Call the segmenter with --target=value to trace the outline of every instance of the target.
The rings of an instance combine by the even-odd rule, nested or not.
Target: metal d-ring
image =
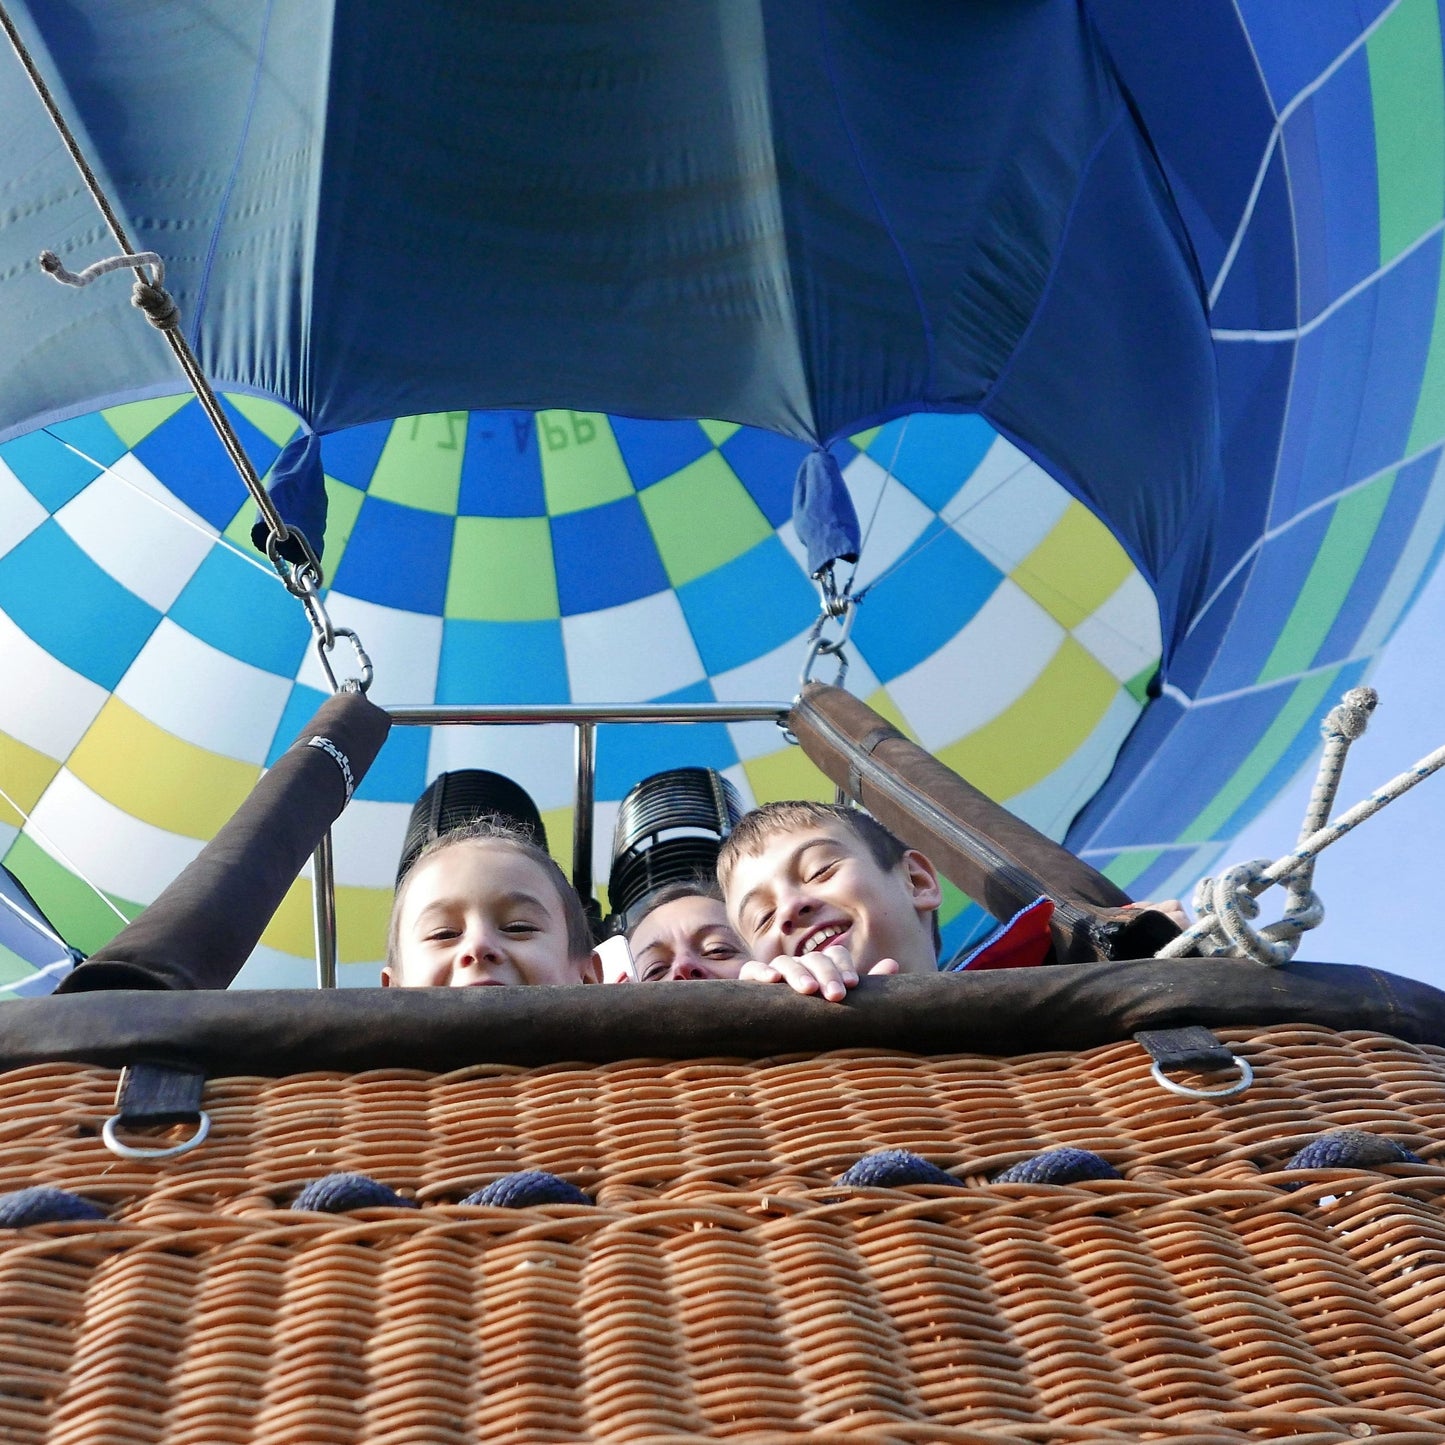
[[[208,1137],[211,1127],[211,1116],[204,1110],[199,1110],[196,1134],[178,1144],[161,1148],[138,1148],[125,1143],[117,1137],[116,1127],[122,1120],[122,1115],[118,1113],[107,1119],[102,1128],[102,1138],[106,1147],[118,1157],[140,1161],[153,1161],[176,1157],[200,1146]]]
[[[1158,1060],[1152,1064],[1150,1072],[1155,1081],[1166,1090],[1182,1096],[1202,1099],[1223,1098],[1241,1093],[1248,1089],[1254,1080],[1254,1072],[1248,1060],[1232,1055],[1234,1063],[1240,1071],[1240,1078],[1232,1084],[1219,1089],[1198,1089],[1172,1079],[1166,1074]]]

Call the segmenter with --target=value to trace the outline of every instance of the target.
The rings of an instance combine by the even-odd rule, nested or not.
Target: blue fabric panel
[[[807,278],[799,350],[814,399],[817,435],[825,440],[918,407],[973,408],[1016,346],[1038,304],[1079,178],[1118,101],[1114,81],[1076,4],[1050,0],[1027,6],[847,5],[807,6],[776,0],[766,7],[771,117],[780,163],[788,177],[830,176],[828,205],[817,206],[814,184],[780,188],[792,268]],[[1029,114],[1027,134],[1013,117]]]
[[[371,801],[413,803],[425,788],[430,739],[428,729],[416,727],[393,727],[371,767],[357,787],[354,795],[357,799]]]
[[[610,418],[612,431],[635,488],[641,490],[672,475],[712,450],[712,442],[700,426],[691,421],[647,421],[617,416]]]
[[[224,529],[241,509],[247,498],[245,487],[198,403],[188,403],[135,445],[133,453],[179,499],[218,529]],[[280,452],[277,446],[222,399],[225,410],[258,475],[264,475]]]
[[[1263,155],[1273,123],[1273,111],[1261,83],[1249,43],[1230,0],[1198,0],[1191,4],[1161,8],[1156,0],[1086,0],[1089,16],[1098,28],[1155,145],[1179,171],[1199,179],[1197,197],[1209,221],[1208,230],[1191,226],[1191,239],[1206,277],[1214,278],[1254,182],[1258,158]],[[1227,117],[1227,123],[1202,123],[1203,117]]]
[[[1376,304],[1369,361],[1364,373],[1355,443],[1348,462],[1348,476],[1351,482],[1372,475],[1402,459],[1409,439],[1430,347],[1442,261],[1442,237],[1437,234],[1390,270],[1368,290]]]
[[[876,585],[869,587],[858,608],[851,640],[883,683],[916,666],[954,636],[979,610],[998,586],[1003,574],[950,529],[935,521],[915,543],[916,553]]]
[[[620,798],[645,775],[681,766],[711,767],[722,770],[739,762],[725,724],[690,724],[649,726],[602,725],[597,730],[596,765],[596,796],[607,799]],[[652,699],[659,702],[714,702],[716,696],[705,681]]]
[[[1326,241],[1328,266],[1324,299],[1332,300],[1373,272],[1379,264],[1379,216],[1372,92],[1366,51],[1362,46],[1296,114],[1302,116],[1308,112],[1313,124],[1320,207],[1316,225]],[[1290,122],[1289,151],[1291,178],[1295,177],[1295,149]],[[1305,316],[1313,313],[1308,301],[1302,303]]]
[[[212,548],[169,611],[171,620],[205,642],[226,653],[279,676],[294,677],[313,636],[300,604],[286,591],[274,574],[258,569],[223,547]]]
[[[1216,831],[1220,838],[1231,838],[1241,831],[1259,815],[1301,769],[1322,743],[1317,717],[1307,722],[1292,741],[1276,764],[1271,768],[1242,805]],[[1367,659],[1342,667],[1319,711],[1321,716],[1347,691],[1361,683],[1368,665]],[[1280,853],[1294,845],[1296,837],[1281,838]],[[1347,792],[1337,812],[1357,800]]]
[[[1188,862],[1191,856],[1198,851],[1198,845],[1188,844],[1164,849],[1158,859],[1129,885],[1128,892],[1137,900],[1157,900],[1177,871]],[[1102,860],[1091,860],[1097,867]]]
[[[469,420],[461,476],[458,512],[465,515],[506,516],[540,516],[546,513],[543,479],[535,419],[530,411],[473,412]]]
[[[374,470],[389,437],[392,425],[390,420],[367,425],[351,427],[322,437],[322,454],[325,474],[364,491],[369,486]]]
[[[1132,786],[1138,803],[1102,828],[1091,828],[1090,848],[1120,849],[1135,846],[1152,846],[1179,837],[1232,777],[1292,694],[1297,683],[1285,680],[1274,686],[1253,691],[1189,711],[1179,719],[1169,738],[1167,766],[1148,763]],[[1127,765],[1127,743],[1114,772]],[[1081,815],[1070,835],[1086,820]],[[1082,846],[1070,840],[1070,848]]]
[[[1014,359],[981,409],[988,420],[1044,464],[1097,513],[1112,520],[1119,539],[1149,581],[1158,585],[1165,648],[1171,648],[1206,560],[1213,509],[1220,487],[1215,358],[1204,316],[1200,284],[1159,178],[1121,105],[1115,124],[1093,158],[1087,188],[1076,204],[1047,297]],[[1121,249],[1132,258],[1123,272],[1102,258]],[[1099,375],[1112,378],[1107,388],[1087,384]]]
[[[726,672],[768,652],[800,633],[818,612],[817,594],[778,537],[772,536],[730,562],[678,588],[676,592],[706,670],[711,674]]]
[[[1258,561],[1257,555],[1244,564],[1217,593],[1206,610],[1201,611],[1194,626],[1168,660],[1167,675],[1169,682],[1187,697],[1200,695],[1236,615],[1240,600],[1251,580]]]
[[[559,620],[513,621],[477,621],[462,619],[444,620],[436,690],[437,703],[554,703],[570,701],[565,648]]]
[[[1316,79],[1384,10],[1391,0],[1353,0],[1348,4],[1320,4],[1318,0],[1239,0],[1239,11],[1277,108],[1281,109],[1308,84]]]
[[[303,684],[294,683],[275,730],[264,765],[269,769],[290,746],[327,698],[328,694]],[[425,731],[415,729],[406,731]]]
[[[98,469],[69,450],[54,437],[41,430],[0,446],[0,457],[32,495],[53,514],[85,488],[99,473]]]
[[[982,417],[969,414],[916,414],[887,424],[869,446],[867,455],[886,470],[892,467],[892,474],[933,511],[941,510],[965,482],[997,438],[997,433]]]
[[[773,527],[781,526],[791,518],[793,486],[798,468],[808,449],[797,441],[752,427],[744,427],[727,439],[719,449],[727,462]]]
[[[1291,176],[1281,149],[1276,147],[1271,157],[1266,176],[1236,256],[1209,318],[1214,328],[1278,330],[1296,325],[1295,303],[1294,224],[1290,198]],[[1207,287],[1213,289],[1219,273],[1219,264],[1205,269]]]
[[[550,523],[560,607],[564,616],[618,605],[667,589],[670,585],[645,517],[635,495],[596,507],[552,517]]]
[[[1433,452],[1400,469],[1395,478],[1390,497],[1356,579],[1314,659],[1314,665],[1346,660],[1352,654],[1361,631],[1369,620],[1392,575],[1434,481],[1439,459]]]
[[[1315,121],[1315,104],[1328,90],[1300,107],[1289,119],[1285,127],[1282,155],[1287,166],[1291,202],[1294,210],[1298,283],[1298,310],[1301,320],[1313,317],[1333,299],[1329,273],[1329,238],[1323,223],[1324,197]]]
[[[453,517],[412,508],[369,495],[364,500],[332,582],[334,589],[361,599],[414,612],[438,615],[443,614],[455,521]]]
[[[1171,741],[1188,712],[1175,698],[1163,694],[1144,709],[1126,739],[1104,788],[1084,804],[1065,837],[1065,846],[1078,853],[1087,848],[1108,852],[1136,846],[1155,846],[1170,836],[1163,827],[1153,828],[1151,810],[1156,790],[1170,788],[1173,781],[1154,768],[1154,759]]]
[[[0,558],[0,607],[28,636],[67,666],[105,688],[114,689],[161,619],[159,613],[115,580],[75,544],[56,521],[48,519]]]
[[[1228,647],[1220,651],[1209,671],[1202,695],[1212,695],[1251,686],[1255,683],[1297,601],[1333,517],[1333,508],[1322,508],[1269,540],[1261,550],[1240,603],[1240,615],[1250,617],[1250,627],[1231,629]]]
[[[1220,400],[1223,470],[1230,480],[1227,493],[1215,504],[1214,541],[1208,596],[1220,585],[1227,570],[1258,541],[1272,517],[1269,510],[1276,487],[1276,467],[1285,407],[1298,399],[1298,385],[1292,390],[1294,348],[1293,344],[1221,343],[1216,347],[1216,370]],[[1216,639],[1222,641],[1229,614],[1217,613]],[[1280,515],[1293,515],[1293,507]]]
[[[1271,516],[1271,524],[1399,461],[1406,444],[1418,396],[1419,380],[1428,351],[1440,265],[1439,238],[1427,243],[1335,313],[1298,343],[1298,357]]]
[[[94,413],[52,424],[47,430],[54,436],[74,446],[94,460],[107,466],[112,465],[127,452],[127,448],[101,415]]]
[[[1318,485],[1318,462],[1309,454],[1323,436],[1339,451],[1348,447],[1350,438],[1337,436],[1321,394],[1331,378],[1331,351],[1322,332],[1339,319],[1338,315],[1298,344],[1258,344],[1243,342],[1221,346],[1221,356],[1243,362],[1275,356],[1283,370],[1293,356],[1293,372],[1288,384],[1283,434],[1279,441],[1272,488],[1269,494],[1268,527],[1278,527],[1306,506],[1311,495],[1325,495],[1339,489],[1341,460],[1328,475],[1328,485]]]

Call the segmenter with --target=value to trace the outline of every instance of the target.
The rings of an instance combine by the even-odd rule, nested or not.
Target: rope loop
[[[1207,924],[1209,929],[1196,937],[1195,947],[1205,956],[1244,956],[1271,968],[1288,962],[1295,955],[1302,935],[1323,921],[1323,903],[1312,889],[1306,890],[1296,906],[1293,893],[1283,919],[1260,930],[1252,926],[1261,909],[1256,895],[1269,885],[1264,875],[1271,866],[1270,859],[1262,858],[1235,865],[1218,877],[1202,878],[1192,900],[1199,919],[1196,929]]]
[[[504,1176],[473,1192],[460,1201],[462,1205],[519,1208],[550,1204],[591,1205],[595,1202],[577,1186],[554,1174],[538,1170],[527,1170]]]

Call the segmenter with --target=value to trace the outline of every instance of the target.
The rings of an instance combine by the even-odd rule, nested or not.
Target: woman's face
[[[729,924],[723,903],[699,894],[670,901],[648,913],[632,932],[629,942],[638,978],[641,982],[736,978],[748,955],[740,939]]]

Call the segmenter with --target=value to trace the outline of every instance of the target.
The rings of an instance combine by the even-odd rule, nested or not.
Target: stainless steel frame
[[[564,724],[575,728],[576,775],[574,789],[573,883],[584,898],[591,896],[593,819],[595,792],[595,729],[598,724],[677,724],[770,721],[782,726],[791,707],[789,703],[718,702],[689,704],[567,704],[519,706],[489,704],[400,706],[389,709],[393,726],[502,726]],[[335,988],[337,980],[335,901],[330,833],[318,847],[314,862],[313,896],[319,988]]]

